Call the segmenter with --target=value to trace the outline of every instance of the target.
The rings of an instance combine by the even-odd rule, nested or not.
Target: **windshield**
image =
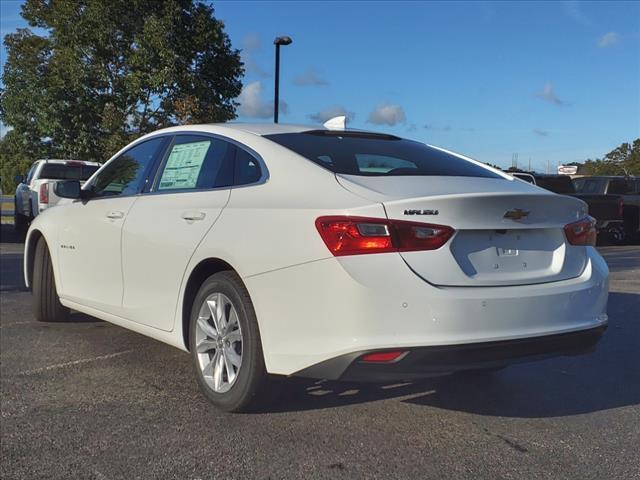
[[[354,132],[339,132],[319,130],[310,132],[267,135],[267,138],[303,156],[317,164],[335,173],[342,174],[366,176],[463,176],[497,178],[503,177],[469,161],[418,142],[402,139],[389,135]]]
[[[100,166],[77,164],[60,164],[46,163],[43,167],[39,178],[43,179],[62,180],[79,180],[83,181],[88,179]]]

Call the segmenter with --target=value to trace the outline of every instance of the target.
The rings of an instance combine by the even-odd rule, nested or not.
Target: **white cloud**
[[[347,110],[344,106],[340,105],[334,105],[318,112],[313,114],[309,114],[309,118],[315,122],[319,123],[323,123],[332,118],[343,115],[347,117],[347,122],[352,121],[355,117],[355,113]]]
[[[535,134],[539,136],[543,136],[544,137],[549,136],[550,132],[542,129],[536,128],[535,128],[531,131]]]
[[[598,47],[602,48],[606,48],[614,45],[619,42],[620,38],[619,34],[615,32],[608,32],[599,38],[597,43]]]
[[[241,93],[238,98],[239,105],[239,114],[242,116],[256,118],[268,118],[273,116],[273,102],[262,99],[262,85],[260,81],[256,81],[251,83],[244,85]],[[279,106],[280,113],[288,113],[288,107],[286,103],[281,100]]]
[[[559,106],[565,106],[569,104],[565,101],[560,99],[555,93],[553,85],[550,83],[546,83],[542,91],[536,93],[536,96],[541,99],[549,102]]]
[[[325,79],[321,77],[319,73],[315,70],[310,68],[304,73],[298,76],[294,80],[294,84],[298,86],[315,86],[328,85],[329,82]]]
[[[267,78],[272,75],[264,69],[260,64],[258,64],[250,53],[244,53],[244,51],[241,55],[244,64],[245,70],[248,75],[253,75],[260,78]]]
[[[386,125],[393,126],[399,123],[406,123],[406,116],[404,110],[400,105],[392,104],[380,104],[369,114],[367,122],[378,125]]]
[[[262,41],[257,33],[249,33],[243,38],[242,42],[242,46],[244,50],[253,52],[262,49]]]
[[[244,37],[241,43],[242,47],[241,55],[247,75],[252,75],[261,78],[268,78],[271,74],[262,67],[255,59],[255,54],[262,49],[262,43],[260,37],[255,33],[250,33]]]

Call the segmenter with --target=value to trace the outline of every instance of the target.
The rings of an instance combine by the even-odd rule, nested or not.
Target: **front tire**
[[[264,401],[267,388],[268,376],[265,367],[260,335],[255,312],[247,290],[239,277],[235,272],[226,271],[217,273],[207,278],[200,288],[194,300],[191,311],[189,344],[194,368],[199,387],[208,400],[218,408],[228,412],[238,412],[254,410]]]
[[[37,242],[34,259],[32,290],[33,306],[33,312],[36,320],[42,322],[62,322],[67,320],[69,315],[69,309],[61,304],[57,292],[50,254],[46,242],[42,236]]]

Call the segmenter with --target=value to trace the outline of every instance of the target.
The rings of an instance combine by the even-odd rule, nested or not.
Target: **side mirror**
[[[77,199],[81,198],[81,189],[80,182],[76,180],[66,180],[64,181],[59,181],[54,184],[54,191],[57,196],[63,198]]]
[[[21,184],[24,182],[24,178],[23,175],[15,175],[14,178],[14,183],[17,185]]]

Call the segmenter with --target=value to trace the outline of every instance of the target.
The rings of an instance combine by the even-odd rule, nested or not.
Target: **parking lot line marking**
[[[130,350],[124,351],[95,357],[77,360],[69,362],[62,363],[25,371],[17,373],[17,375],[22,376],[28,376],[53,370],[64,368],[71,366],[103,360],[114,358],[135,351],[132,349]]]

